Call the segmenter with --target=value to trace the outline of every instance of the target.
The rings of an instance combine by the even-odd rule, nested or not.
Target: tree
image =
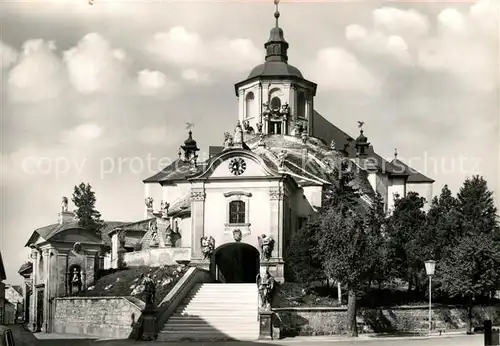
[[[449,252],[455,245],[460,235],[460,217],[458,209],[458,202],[456,198],[452,196],[451,191],[446,184],[442,189],[439,197],[434,197],[426,218],[426,237],[425,241],[432,250],[433,259],[439,261],[443,258],[448,256]]]
[[[316,281],[325,279],[325,273],[318,252],[317,243],[319,226],[318,221],[308,222],[308,223],[294,234],[292,236],[288,249],[287,262],[288,266],[293,274],[295,280],[299,281],[303,286],[307,287],[312,283]]]
[[[492,291],[500,288],[500,240],[498,233],[498,224],[497,211],[492,196],[492,192],[488,190],[487,183],[482,177],[475,176],[470,179],[466,179],[457,196],[457,206],[460,232],[454,248],[448,253],[437,273],[442,284],[441,289],[452,297],[460,297],[464,299],[468,310],[467,332],[472,334],[472,309],[477,298],[489,296]]]
[[[97,234],[100,235],[102,229],[106,226],[105,222],[101,218],[100,212],[95,209],[96,197],[90,185],[82,182],[78,186],[74,186],[74,190],[72,200],[77,209],[76,210],[76,215],[78,219],[78,225],[83,228],[93,231]]]
[[[441,283],[441,290],[445,291],[450,297],[460,297],[464,299],[467,307],[467,333],[472,334],[472,310],[475,300],[479,297],[489,296],[490,292],[498,288],[500,284],[500,247],[498,241],[492,241],[492,236],[483,233],[473,236],[467,235],[462,238],[457,245],[444,260],[440,266],[439,262],[437,270]]]
[[[415,192],[408,192],[406,197],[396,197],[394,210],[388,221],[387,233],[389,238],[390,264],[392,271],[391,275],[402,279],[408,282],[408,291],[411,291],[413,284],[418,294],[421,284],[422,272],[424,267],[423,263],[431,254],[431,249],[425,246],[425,227],[426,215],[423,209],[425,199]]]
[[[385,238],[386,224],[387,222],[386,213],[384,209],[384,200],[380,194],[376,193],[367,215],[366,220],[367,235],[377,252],[377,254],[370,259],[372,260],[371,271],[368,286],[374,280],[380,284],[387,279],[388,275],[387,276],[388,269],[387,265],[388,261],[388,252],[387,243]]]
[[[474,176],[465,180],[457,195],[458,205],[458,209],[461,220],[462,235],[475,235],[483,233],[487,233],[498,232],[498,220],[497,209],[493,197],[493,192],[488,189],[486,180],[479,176]]]
[[[318,250],[326,275],[340,281],[347,286],[348,298],[346,327],[351,336],[358,336],[356,319],[357,299],[359,292],[366,288],[366,284],[373,272],[373,268],[377,255],[375,237],[371,237],[371,227],[367,226],[366,217],[368,208],[361,201],[359,193],[352,183],[353,177],[353,170],[349,171],[347,165],[343,165],[337,183],[332,184],[328,191],[329,200],[325,201],[325,206],[319,214]],[[378,228],[373,224],[373,228]]]

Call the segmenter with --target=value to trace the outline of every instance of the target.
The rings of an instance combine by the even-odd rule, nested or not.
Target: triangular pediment
[[[278,172],[275,171],[266,165],[266,163],[257,155],[250,150],[238,149],[233,149],[224,151],[212,159],[207,166],[207,168],[201,175],[192,178],[226,179],[235,179],[275,177],[279,176]]]

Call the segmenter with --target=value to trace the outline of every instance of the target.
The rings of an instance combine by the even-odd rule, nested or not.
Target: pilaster
[[[201,260],[202,258],[201,245],[200,241],[204,234],[204,214],[206,194],[203,186],[200,187],[192,188],[191,193],[191,206],[192,228],[192,235],[191,239],[192,245],[192,252],[191,257],[195,260]]]
[[[276,187],[271,188],[269,192],[270,198],[270,234],[275,240],[275,247],[272,253],[272,258],[282,258],[283,232],[283,201],[284,197],[283,188],[281,185]]]
[[[52,270],[51,269],[51,257],[52,253],[51,249],[44,249],[42,253],[44,260],[43,264],[44,268],[44,288],[43,311],[43,316],[42,331],[46,333],[50,332],[50,315],[51,311],[50,307],[51,299],[51,286],[50,288]]]
[[[32,259],[33,267],[31,285],[32,298],[31,298],[29,310],[29,326],[31,331],[36,331],[36,319],[37,297],[37,293],[36,288],[38,273],[38,251],[32,248],[30,258]]]
[[[245,90],[242,88],[240,88],[238,92],[238,101],[239,117],[238,117],[241,123],[246,117],[245,96]]]

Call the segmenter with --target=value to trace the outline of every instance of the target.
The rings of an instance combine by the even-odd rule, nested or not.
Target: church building
[[[190,248],[190,262],[201,262],[205,261],[204,251],[214,252],[215,272],[228,280],[255,281],[255,270],[248,271],[248,277],[236,277],[233,268],[224,268],[228,262],[238,262],[235,254],[245,250],[245,259],[258,256],[257,249],[262,248],[263,238],[274,243],[267,264],[272,275],[280,282],[285,279],[286,250],[292,234],[298,231],[321,207],[323,191],[331,182],[333,169],[347,161],[355,171],[355,184],[367,204],[371,203],[375,193],[379,193],[384,200],[386,210],[393,208],[395,195],[403,196],[409,191],[414,190],[431,202],[433,180],[417,172],[396,158],[389,163],[376,153],[363,132],[363,123],[359,121],[360,133],[355,139],[328,121],[314,107],[317,84],[305,78],[299,69],[288,63],[288,44],[278,23],[280,14],[276,9],[275,24],[265,45],[265,61],[252,69],[247,78],[235,84],[235,93],[238,98],[234,133],[224,133],[224,146],[210,146],[210,159],[203,162],[197,161],[199,148],[192,130],[179,150],[179,158],[166,168],[144,181],[148,218],[156,214],[168,235],[180,239],[179,246]],[[153,205],[154,200],[162,200],[157,211]]]
[[[32,330],[51,332],[53,321],[53,299],[73,294],[92,285],[98,269],[118,268],[122,266],[146,265],[155,266],[184,263],[209,269],[216,280],[227,283],[255,283],[257,275],[263,267],[280,283],[287,279],[287,248],[293,234],[301,229],[321,208],[324,191],[336,178],[336,170],[347,165],[354,173],[353,185],[359,190],[364,205],[369,206],[377,192],[382,196],[387,212],[394,207],[394,195],[404,196],[408,191],[415,191],[431,202],[433,180],[416,171],[396,158],[389,162],[377,154],[363,131],[363,123],[359,122],[359,134],[352,137],[331,123],[316,110],[314,99],[318,86],[288,62],[288,44],[279,25],[279,11],[275,11],[275,24],[265,45],[265,61],[252,69],[245,79],[234,85],[239,108],[235,109],[234,131],[221,133],[221,146],[209,146],[209,159],[198,161],[199,145],[191,128],[180,147],[177,160],[143,182],[145,189],[145,218],[136,222],[106,222],[107,226],[99,236],[78,226],[74,213],[68,210],[68,200],[64,197],[58,222],[35,230],[25,245],[31,248],[31,264],[22,266],[19,273],[26,278],[25,301]]]

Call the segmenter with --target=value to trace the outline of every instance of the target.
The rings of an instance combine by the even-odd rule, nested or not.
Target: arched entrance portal
[[[239,242],[225,243],[219,247],[214,251],[211,263],[212,263],[211,273],[219,281],[227,283],[256,283],[256,277],[259,271],[260,261],[259,262],[260,256],[259,251],[254,247],[248,244]]]

